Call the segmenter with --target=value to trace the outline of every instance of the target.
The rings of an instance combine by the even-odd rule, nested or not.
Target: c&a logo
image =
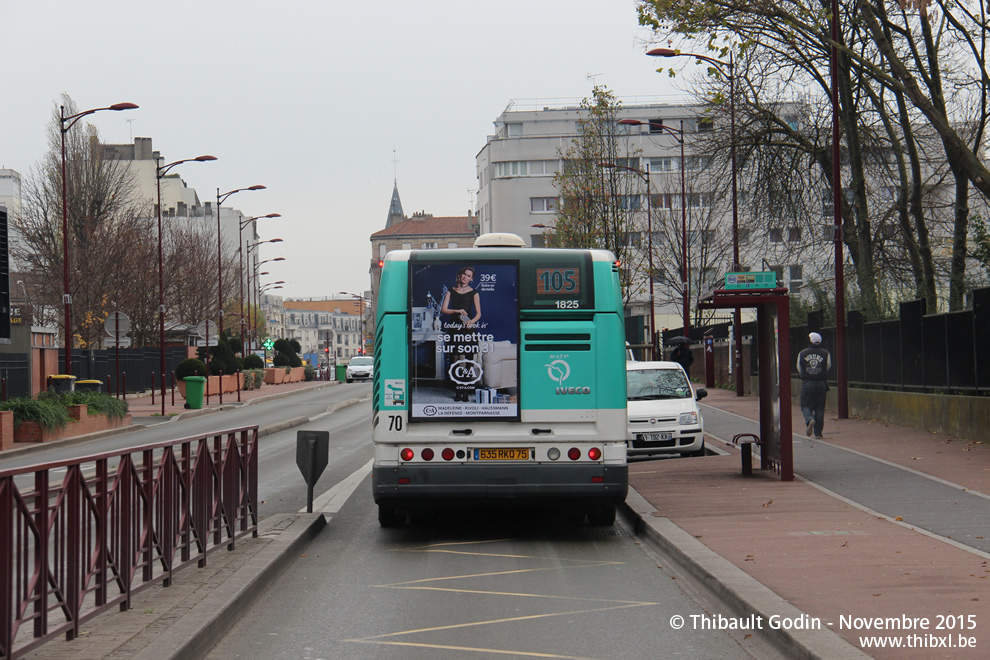
[[[483,371],[481,365],[471,360],[463,359],[453,363],[448,370],[448,374],[453,382],[463,385],[470,385],[476,383],[481,379]]]

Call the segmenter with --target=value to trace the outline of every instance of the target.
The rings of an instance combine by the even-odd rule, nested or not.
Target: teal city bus
[[[403,525],[408,516],[455,508],[471,510],[481,506],[526,503],[547,504],[587,514],[590,524],[611,525],[628,489],[625,351],[623,311],[615,256],[604,250],[526,248],[518,235],[486,233],[469,248],[392,251],[385,256],[378,296],[373,385],[373,491],[382,527]]]

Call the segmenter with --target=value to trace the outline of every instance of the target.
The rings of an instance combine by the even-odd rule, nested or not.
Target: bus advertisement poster
[[[464,263],[411,261],[410,266],[410,386],[409,391],[410,421],[423,421],[449,418],[502,421],[519,420],[518,394],[519,326],[518,264],[514,262],[496,262]]]

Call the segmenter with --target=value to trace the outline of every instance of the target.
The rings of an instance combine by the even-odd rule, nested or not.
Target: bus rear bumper
[[[512,502],[529,501],[555,503],[595,504],[620,503],[625,500],[628,489],[628,466],[576,465],[562,465],[512,466],[469,465],[405,466],[373,467],[373,494],[376,503],[404,509],[418,508],[422,506],[441,508],[461,508],[479,502]]]

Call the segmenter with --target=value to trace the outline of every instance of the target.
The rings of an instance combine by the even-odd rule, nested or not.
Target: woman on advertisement
[[[446,333],[454,337],[462,337],[468,333],[468,329],[476,327],[481,317],[480,295],[471,285],[475,275],[475,269],[471,266],[464,266],[456,273],[454,286],[448,289],[442,302],[441,313],[445,315],[444,329]],[[450,356],[453,363],[463,359],[478,360],[476,343],[455,339]],[[460,385],[451,381],[455,390],[455,401],[469,401],[474,388]]]

